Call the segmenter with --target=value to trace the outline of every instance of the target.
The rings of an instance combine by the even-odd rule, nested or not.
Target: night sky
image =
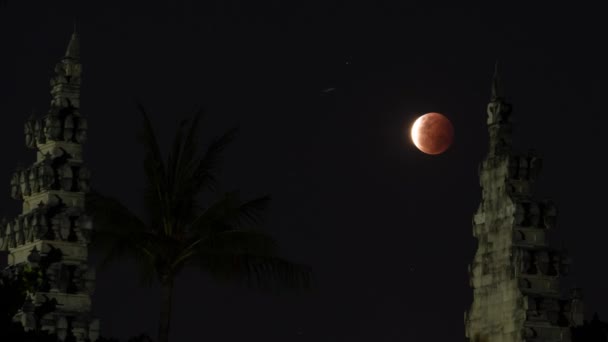
[[[35,152],[25,148],[23,125],[32,111],[44,115],[50,103],[49,82],[55,64],[63,56],[75,22],[80,35],[83,76],[81,113],[89,119],[89,139],[85,147],[85,161],[93,172],[93,187],[119,198],[142,216],[143,150],[134,137],[142,123],[134,101],[138,98],[149,111],[163,147],[168,147],[179,121],[202,107],[208,109],[202,133],[208,140],[239,123],[241,134],[225,154],[221,190],[241,189],[246,196],[272,195],[273,200],[265,227],[279,242],[285,257],[314,267],[315,289],[307,294],[270,295],[220,284],[192,269],[177,279],[171,336],[173,341],[386,341],[461,340],[464,336],[463,314],[473,300],[466,267],[473,259],[472,217],[481,199],[477,170],[487,150],[486,110],[495,60],[499,60],[506,99],[513,104],[514,145],[523,150],[534,148],[545,160],[537,190],[538,198],[553,198],[559,209],[558,227],[551,237],[559,247],[563,239],[574,261],[567,284],[582,286],[588,310],[608,319],[606,224],[606,147],[608,54],[605,50],[607,23],[601,8],[565,5],[510,7],[507,2],[491,7],[441,6],[430,1],[318,1],[213,1],[10,1],[0,9],[0,122],[1,131],[0,214],[12,218],[20,212],[20,203],[9,198],[9,178],[19,162],[27,165],[35,160]],[[92,310],[102,321],[102,335],[124,338],[146,332],[156,337],[159,306],[159,287],[141,287],[131,262],[99,272]],[[423,155],[410,143],[407,129],[418,115],[433,111],[444,113],[455,126],[455,143],[446,153],[438,156]]]

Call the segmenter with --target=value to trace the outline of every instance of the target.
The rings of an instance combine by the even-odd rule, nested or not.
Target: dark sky
[[[81,37],[83,72],[81,113],[88,117],[90,129],[84,157],[93,172],[94,186],[120,199],[141,214],[142,148],[134,139],[141,122],[132,99],[139,98],[148,109],[164,146],[172,139],[177,121],[203,106],[209,109],[203,132],[209,139],[237,123],[242,127],[240,137],[226,153],[222,183],[225,190],[236,188],[251,196],[270,194],[274,197],[266,229],[279,240],[286,258],[313,266],[317,285],[311,294],[274,296],[223,286],[192,270],[178,277],[171,338],[175,341],[388,341],[459,340],[464,336],[463,313],[472,301],[466,269],[475,252],[471,221],[481,197],[477,169],[487,150],[486,112],[494,61],[499,58],[506,97],[514,106],[514,140],[517,147],[536,149],[544,158],[544,168],[537,189],[538,197],[555,199],[561,213],[554,241],[565,240],[574,262],[568,282],[583,287],[588,308],[608,318],[608,278],[604,262],[608,259],[605,194],[608,189],[606,154],[606,65],[604,12],[599,8],[565,5],[510,7],[507,2],[485,7],[443,6],[430,1],[318,1],[220,1],[93,1],[37,1],[17,0],[0,9],[0,145],[4,153],[0,176],[0,214],[16,216],[20,204],[8,197],[10,176],[18,162],[33,163],[36,153],[24,147],[23,124],[33,109],[43,115],[50,104],[49,77],[66,48],[75,20]],[[123,338],[147,331],[155,337],[159,306],[158,287],[141,287],[130,263],[99,272],[92,310],[102,320],[102,334]],[[450,150],[439,156],[424,156],[409,143],[406,129],[419,114],[432,111],[443,112],[454,123],[456,138]],[[320,93],[329,86],[337,89],[328,96]]]

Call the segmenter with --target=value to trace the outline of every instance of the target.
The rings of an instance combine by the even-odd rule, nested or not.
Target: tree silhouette
[[[573,327],[572,330],[572,342],[604,342],[608,341],[608,323],[600,321],[597,311],[590,322],[585,320],[583,326]]]
[[[202,111],[197,112],[193,119],[184,120],[180,123],[170,152],[166,161],[162,158],[151,123],[142,105],[137,105],[143,117],[143,130],[139,137],[144,149],[144,161],[145,183],[144,198],[147,220],[142,220],[117,200],[94,191],[87,195],[86,207],[93,216],[95,228],[94,246],[104,247],[107,252],[101,266],[126,256],[133,257],[137,262],[143,280],[149,282],[156,279],[161,285],[161,309],[157,342],[167,342],[169,336],[174,278],[187,265],[196,265],[216,278],[241,282],[250,287],[275,290],[308,288],[310,284],[310,269],[306,266],[291,263],[279,257],[276,243],[271,237],[255,229],[262,219],[261,215],[271,198],[267,196],[243,202],[236,191],[219,195],[219,199],[207,205],[202,205],[199,200],[201,193],[209,190],[216,193],[216,174],[221,155],[225,148],[235,137],[236,128],[213,140],[203,155],[198,157],[197,132]]]
[[[39,277],[37,269],[26,269],[13,272],[13,269],[8,268],[0,272],[0,341],[27,342],[53,342],[57,341],[57,336],[41,330],[39,324],[37,329],[26,332],[20,322],[13,321],[13,317],[23,305],[28,291],[32,291],[32,284],[36,282]],[[35,308],[35,315],[37,320],[48,313],[54,311],[56,303],[51,302]]]

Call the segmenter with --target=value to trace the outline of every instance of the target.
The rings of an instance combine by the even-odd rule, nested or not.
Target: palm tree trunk
[[[173,277],[169,276],[161,281],[161,305],[159,327],[158,338],[158,342],[169,342],[170,321],[171,317],[172,299],[173,281]]]

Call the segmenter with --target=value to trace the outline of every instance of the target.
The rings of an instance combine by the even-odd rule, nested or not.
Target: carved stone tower
[[[490,138],[488,155],[480,166],[480,184],[482,188],[482,200],[473,220],[473,234],[479,243],[473,262],[469,267],[470,281],[474,296],[470,310],[465,313],[466,336],[473,342],[570,341],[570,327],[582,324],[582,306],[578,289],[574,289],[569,299],[563,296],[559,283],[560,277],[567,273],[570,260],[565,251],[552,248],[546,240],[546,232],[556,226],[557,207],[550,201],[541,201],[534,198],[531,189],[541,170],[541,159],[531,151],[525,154],[513,153],[511,146],[511,107],[500,94],[498,73],[495,69],[492,90],[492,97],[487,109],[488,117],[487,122]]]
[[[55,333],[62,342],[67,338],[80,342],[97,340],[99,333],[99,321],[91,317],[91,295],[94,289],[95,272],[88,264],[88,250],[92,229],[91,218],[85,214],[84,199],[89,187],[90,171],[84,166],[82,149],[87,137],[87,121],[80,113],[80,101],[81,65],[79,61],[79,36],[74,31],[65,54],[55,68],[55,75],[51,80],[51,102],[48,114],[40,118],[30,117],[25,124],[25,142],[28,147],[37,150],[36,162],[26,168],[19,168],[13,175],[11,182],[11,197],[23,202],[22,213],[0,229],[0,249],[9,251],[8,262],[10,271],[16,273],[34,269],[40,271],[40,282],[29,292],[22,308],[15,316],[15,320],[21,321],[26,330],[40,329]],[[50,305],[56,308],[45,313],[41,308]]]

